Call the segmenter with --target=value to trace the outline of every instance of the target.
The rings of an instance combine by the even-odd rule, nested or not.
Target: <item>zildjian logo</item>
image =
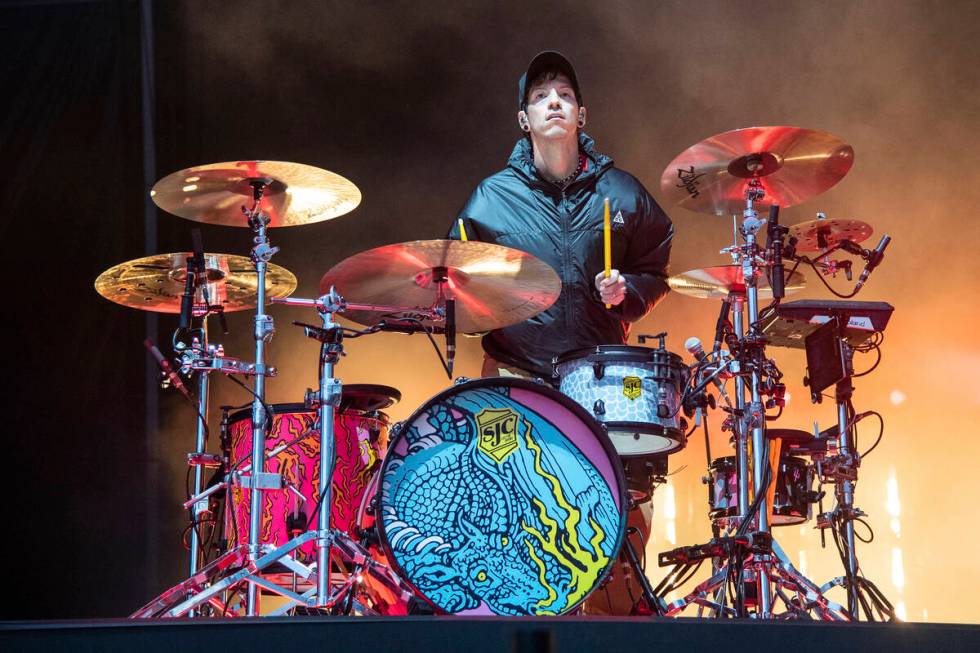
[[[696,174],[693,165],[688,169],[678,168],[677,173],[680,183],[676,187],[685,189],[691,198],[698,198],[700,193],[698,189],[698,181],[705,173]]]

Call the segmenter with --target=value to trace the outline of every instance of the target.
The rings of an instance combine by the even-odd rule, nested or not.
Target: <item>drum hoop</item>
[[[608,437],[608,431],[617,430],[627,430],[648,435],[664,437],[677,443],[679,446],[655,455],[668,455],[686,448],[687,440],[685,432],[681,429],[659,425],[654,423],[619,421],[604,422]],[[626,458],[652,455],[648,453],[642,454],[631,454],[617,453],[619,457]],[[626,427],[621,429],[617,427]]]
[[[594,347],[575,349],[559,355],[555,358],[554,365],[556,372],[558,367],[567,363],[578,360],[585,360],[591,363],[597,362],[606,363],[627,362],[657,365],[669,365],[673,367],[685,367],[682,357],[669,351],[631,345],[599,345]],[[667,357],[666,361],[661,359]]]
[[[274,416],[299,413],[312,415],[315,420],[317,410],[308,408],[304,403],[277,403],[275,404],[267,404]],[[337,409],[335,415],[346,415],[359,417],[368,420],[376,420],[387,426],[390,422],[389,416],[380,410],[370,411],[363,411],[351,409],[341,410]],[[251,421],[252,409],[248,408],[232,412],[228,419],[228,425],[231,426],[242,421]]]
[[[463,390],[504,385],[526,390],[539,391],[567,408],[593,432],[610,461],[618,492],[620,518],[614,546],[606,567],[597,578],[593,591],[601,586],[616,565],[625,534],[628,508],[628,490],[623,467],[619,462],[619,456],[604,429],[584,408],[570,398],[547,385],[518,377],[483,377],[455,385],[440,392],[426,401],[401,423],[408,426],[433,405]],[[376,508],[375,523],[381,547],[389,564],[403,581],[413,589],[414,593],[440,613],[451,614],[435,604],[417,588],[401,566],[388,540],[383,517],[381,497],[385,475],[392,457],[388,455],[402,436],[402,430],[389,435],[389,446],[378,472],[378,480],[375,492],[375,504]],[[570,614],[590,596],[591,592],[569,608],[562,614]]]

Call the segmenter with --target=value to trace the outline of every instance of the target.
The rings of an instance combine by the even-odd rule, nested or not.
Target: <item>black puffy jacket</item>
[[[666,280],[673,232],[671,220],[635,177],[614,167],[612,159],[595,151],[592,139],[580,132],[579,147],[588,159],[584,171],[565,190],[541,177],[534,166],[530,141],[523,137],[516,145],[505,169],[482,181],[460,212],[469,239],[495,243],[530,253],[553,267],[562,281],[562,291],[554,305],[525,322],[488,333],[483,339],[483,349],[495,359],[549,378],[552,358],[569,350],[601,344],[625,344],[631,324],[646,315],[669,291]],[[628,290],[623,303],[607,310],[594,289],[594,277],[604,269],[603,240],[603,199],[609,197],[612,228],[612,266],[625,275]],[[458,221],[454,221],[448,237],[459,239]]]

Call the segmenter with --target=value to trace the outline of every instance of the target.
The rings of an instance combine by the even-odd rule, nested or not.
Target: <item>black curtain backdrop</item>
[[[4,505],[4,548],[13,580],[3,618],[118,615],[145,598],[145,487],[139,482],[149,461],[144,434],[144,358],[137,349],[144,330],[144,316],[104,302],[93,302],[93,280],[105,268],[140,254],[143,240],[138,6],[131,2],[23,4],[0,9],[4,40],[0,69],[4,97],[0,126],[2,185],[5,299],[5,468],[14,471],[5,484],[13,491]]]
[[[812,218],[816,209],[876,222],[878,232],[902,228],[888,254],[929,267],[933,261],[917,241],[940,247],[937,233],[958,233],[962,243],[977,241],[975,163],[978,125],[976,4],[965,2],[526,2],[158,2],[152,3],[156,177],[198,164],[255,158],[301,162],[334,171],[357,183],[365,199],[356,212],[328,224],[275,231],[272,243],[283,248],[273,261],[298,274],[298,296],[313,296],[322,273],[347,256],[384,244],[441,236],[479,179],[502,168],[516,138],[516,78],[533,54],[548,47],[562,50],[575,62],[591,118],[588,130],[621,167],[637,175],[657,198],[660,173],[674,155],[711,134],[755,124],[789,124],[835,132],[855,145],[858,163],[839,189],[784,219],[787,224]],[[6,3],[0,9],[4,56],[0,57],[0,195],[4,293],[3,379],[5,488],[2,541],[9,573],[2,619],[124,616],[187,574],[180,542],[186,454],[192,444],[193,414],[174,392],[160,393],[160,429],[146,432],[145,315],[101,299],[92,288],[97,274],[125,260],[189,248],[192,223],[157,211],[156,252],[144,248],[144,161],[141,89],[140,4],[136,0]],[[315,347],[288,323],[305,317],[274,307],[278,327],[270,361],[282,370],[268,388],[271,402],[300,401],[303,387],[315,383]],[[409,396],[439,375],[426,343],[381,335],[374,382],[395,385]],[[712,217],[670,210],[678,227],[673,271],[715,264],[731,230]],[[718,309],[670,297],[644,330],[655,333],[661,316],[670,315],[674,351],[692,331],[706,336]],[[204,226],[205,250],[246,255],[251,244],[248,230]],[[251,356],[251,317],[243,313],[229,315],[230,335],[219,336],[230,356]],[[940,283],[910,270],[892,292],[865,297],[900,303],[913,293],[926,298]],[[977,260],[966,245],[954,248],[946,264],[976,279]],[[915,222],[906,212],[910,203],[942,196],[945,208]],[[215,406],[249,399],[228,383],[215,383]],[[418,368],[392,380],[386,370],[402,358]],[[165,344],[177,320],[164,315],[158,332]],[[467,340],[460,354],[478,360],[477,344]],[[950,319],[951,328],[966,329],[967,319]],[[356,355],[343,364],[353,373]]]

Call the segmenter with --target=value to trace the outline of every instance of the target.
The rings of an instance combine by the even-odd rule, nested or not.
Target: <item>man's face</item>
[[[566,76],[560,74],[552,79],[534,83],[528,92],[526,113],[532,137],[558,139],[576,134],[579,109],[571,82]]]

